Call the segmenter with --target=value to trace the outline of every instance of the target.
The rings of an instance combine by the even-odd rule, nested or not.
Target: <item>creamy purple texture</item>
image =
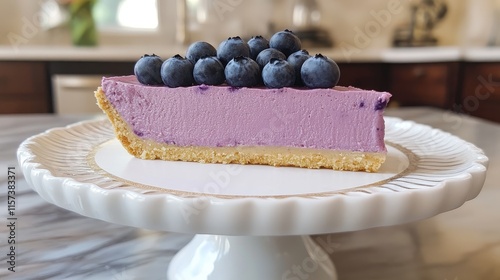
[[[353,88],[337,87],[333,89],[316,89],[294,88],[273,89],[261,88],[234,88],[227,86],[195,86],[180,88],[157,87],[141,85],[134,76],[103,78],[102,87],[108,100],[139,137],[165,143],[183,146],[214,146],[218,147],[247,146],[278,146],[361,151],[368,152],[385,152],[383,110],[391,97],[390,93],[370,91]]]

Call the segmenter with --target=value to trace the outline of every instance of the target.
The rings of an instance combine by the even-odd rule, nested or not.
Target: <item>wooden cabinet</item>
[[[387,81],[388,82],[388,70],[389,65],[381,63],[339,63],[339,67],[341,70],[341,76],[339,81],[339,85],[346,86],[352,86],[364,89],[372,89],[382,91],[388,91]]]
[[[431,106],[446,109],[452,108],[457,88],[459,66],[459,62],[446,62],[444,63],[422,63],[400,64],[391,64],[389,72],[389,84],[388,91],[393,94],[392,102],[396,102],[401,106]]]
[[[51,76],[56,75],[102,75],[110,76],[125,75],[131,75],[134,73],[134,69],[135,61],[50,61],[52,62],[47,62],[49,70],[49,73]]]
[[[498,122],[500,122],[500,62],[496,63],[487,62],[489,63],[464,63],[463,80],[463,85],[461,93],[459,97],[459,101],[455,109],[463,113],[487,119]]]
[[[52,111],[52,105],[50,91],[49,77],[47,73],[46,64],[42,62],[0,62],[0,113],[4,114],[17,113],[48,113]]]
[[[381,91],[389,91],[393,96],[391,99],[390,106],[431,106],[446,109],[451,109],[455,101],[457,89],[459,69],[460,66],[458,62],[443,62],[441,63],[340,63],[341,73],[339,84],[345,86],[350,85],[366,89],[373,89]]]
[[[500,122],[500,62],[485,63],[460,62],[421,63],[390,63],[374,62],[352,63],[339,63],[341,74],[339,85],[392,92],[393,96],[389,106],[431,106],[465,113],[495,121]],[[108,62],[102,61],[89,62],[77,61],[10,61],[0,63],[0,114],[15,113],[54,113],[53,104],[51,78],[57,75],[128,75],[133,73],[133,61]]]
[[[51,78],[58,74],[89,75],[128,75],[133,74],[133,67],[136,62],[106,62],[60,61],[9,61],[5,62],[0,62],[0,114],[33,113],[54,113]]]

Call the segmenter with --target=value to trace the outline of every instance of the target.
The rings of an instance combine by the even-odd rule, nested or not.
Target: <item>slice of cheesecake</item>
[[[224,163],[257,164],[314,168],[331,168],[337,170],[364,171],[372,172],[377,171],[385,159],[387,151],[384,142],[384,125],[383,112],[390,97],[390,93],[365,90],[350,87],[338,87],[326,89],[286,88],[279,89],[257,88],[236,88],[228,86],[195,86],[176,88],[141,85],[134,76],[117,77],[103,78],[101,87],[96,91],[97,103],[108,116],[114,127],[116,135],[128,152],[138,158],[189,161],[204,163]]]

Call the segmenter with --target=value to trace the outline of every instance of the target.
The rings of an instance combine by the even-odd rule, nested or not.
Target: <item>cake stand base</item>
[[[237,279],[244,280],[267,279],[271,280],[282,279],[297,280],[301,279],[328,280],[337,279],[335,268],[327,253],[308,236],[264,237],[231,236],[217,235],[203,235],[199,234],[177,254],[172,260],[168,270],[168,280],[185,280],[189,279],[204,280],[232,280]]]

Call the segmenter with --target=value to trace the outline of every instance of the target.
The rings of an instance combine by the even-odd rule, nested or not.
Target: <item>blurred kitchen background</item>
[[[247,39],[254,35],[262,35],[268,38],[275,32],[287,28],[293,30],[302,38],[304,45],[312,54],[320,52],[331,57],[339,63],[342,72],[340,84],[387,91],[395,95],[389,106],[433,106],[480,117],[500,122],[500,0],[232,0],[43,0],[31,1],[1,0],[0,8],[0,113],[44,113],[73,114],[99,112],[92,95],[102,76],[132,74],[135,61],[144,53],[154,53],[166,58],[179,53],[183,55],[190,42],[201,40],[208,41],[217,47],[219,42],[230,36],[240,36]]]

